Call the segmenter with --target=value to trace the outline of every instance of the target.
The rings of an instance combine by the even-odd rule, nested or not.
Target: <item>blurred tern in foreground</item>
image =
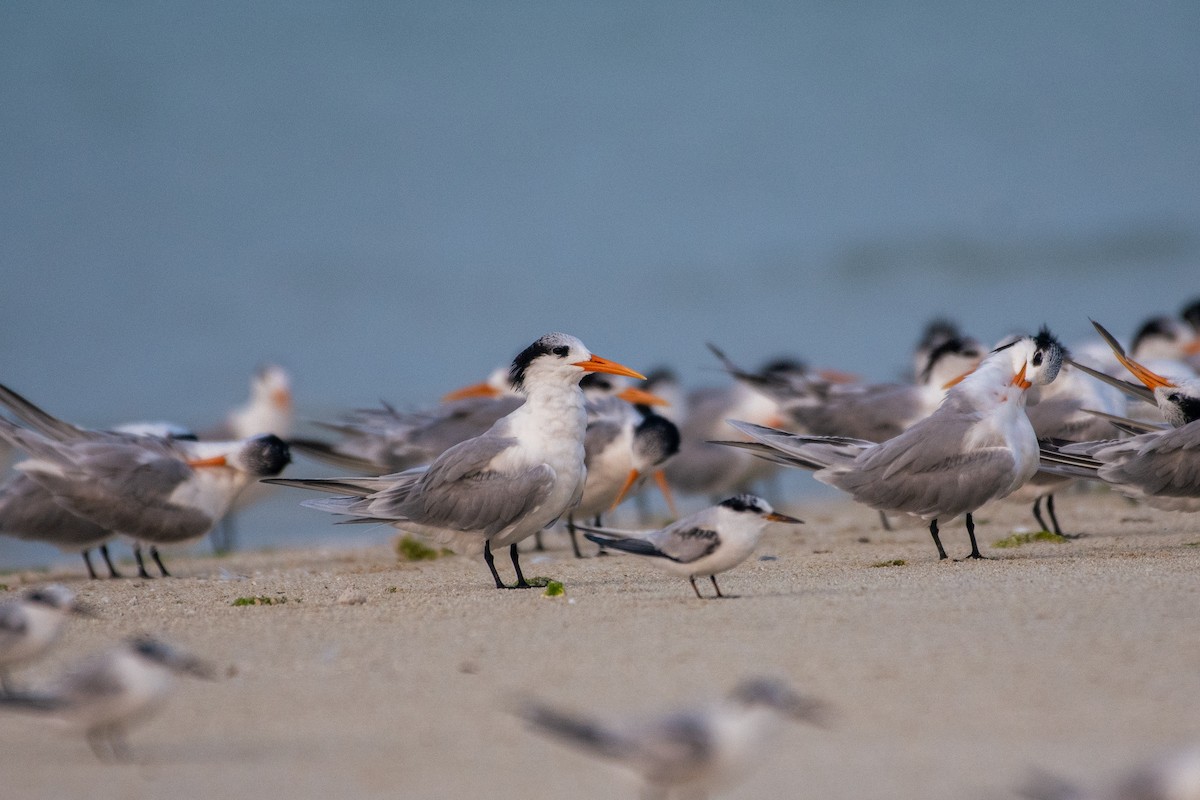
[[[1125,439],[1112,439],[1070,444],[1047,442],[1042,444],[1041,455],[1044,469],[1058,474],[1103,481],[1126,496],[1165,510],[1200,511],[1200,380],[1173,380],[1154,372],[1128,356],[1105,329],[1097,323],[1093,323],[1109,343],[1118,359],[1145,387],[1144,399],[1153,399],[1172,428],[1144,433]]]
[[[777,680],[759,678],[744,681],[722,700],[704,707],[680,711],[660,718],[609,724],[553,708],[535,700],[526,702],[517,713],[541,733],[597,757],[607,759],[640,776],[643,782],[642,798],[667,798],[675,792],[682,797],[701,797],[740,778],[760,759],[783,720],[801,721],[823,727],[829,712],[823,702],[797,694]]]
[[[131,727],[153,715],[162,705],[173,686],[175,674],[184,674],[211,680],[215,679],[214,669],[201,660],[148,635],[141,635],[130,638],[118,646],[84,660],[64,675],[50,691],[0,696],[0,707],[45,714],[82,729],[96,757],[106,761],[128,761],[129,750],[125,737]]]
[[[82,429],[56,419],[6,387],[0,386],[0,402],[33,427],[24,429],[0,417],[0,436],[31,456],[16,467],[47,490],[58,505],[101,528],[126,535],[136,541],[149,544],[151,554],[164,576],[168,574],[157,552],[157,545],[183,543],[198,539],[210,531],[242,489],[256,478],[278,474],[291,461],[287,445],[273,434],[238,441],[201,442]],[[142,577],[148,576],[137,550]]]
[[[1061,345],[1045,328],[1035,337],[1025,337],[989,354],[976,369],[951,388],[935,412],[899,436],[879,444],[851,438],[804,436],[737,421],[730,423],[753,439],[754,443],[728,442],[785,465],[815,470],[814,478],[847,492],[857,501],[879,510],[904,512],[930,520],[930,532],[941,560],[947,557],[939,537],[937,521],[964,514],[971,545],[970,558],[982,558],[975,537],[972,513],[987,502],[1006,496],[1022,486],[1038,470],[1038,442],[1025,411],[1026,392],[1031,386],[1049,384],[1058,373],[1064,355]]]
[[[679,520],[660,530],[637,532],[581,526],[588,539],[605,547],[652,558],[655,564],[671,573],[688,579],[697,597],[703,599],[695,581],[696,577],[709,577],[718,598],[723,596],[715,576],[740,564],[753,553],[767,524],[772,522],[797,524],[803,521],[774,511],[766,501],[754,495],[741,494]]]
[[[587,372],[601,372],[638,378],[643,377],[629,368],[592,354],[578,338],[560,332],[544,335],[520,353],[510,365],[510,384],[525,395],[525,402],[483,434],[447,449],[430,466],[375,478],[347,478],[323,480],[273,480],[268,482],[333,493],[343,497],[305,501],[305,506],[352,517],[352,522],[387,522],[401,530],[451,541],[476,549],[482,544],[484,559],[498,588],[525,588],[529,586],[520,569],[516,543],[553,523],[579,502],[585,485],[584,442],[587,418],[579,382]],[[515,586],[506,586],[496,569],[491,548],[508,546],[516,574]]]
[[[52,584],[26,592],[23,596],[0,604],[0,691],[6,694],[14,692],[8,675],[11,669],[36,659],[49,649],[59,637],[68,616],[74,614],[91,615],[88,611],[76,601],[74,593],[63,585]]]
[[[1090,790],[1080,787],[1061,778],[1039,771],[1019,790],[1020,795],[1031,800],[1200,800],[1200,747],[1194,746],[1149,761],[1121,777],[1108,787]]]

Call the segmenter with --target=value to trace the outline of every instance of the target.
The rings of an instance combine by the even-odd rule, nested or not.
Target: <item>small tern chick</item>
[[[904,512],[930,520],[930,532],[941,560],[948,558],[939,537],[937,521],[964,514],[971,545],[970,558],[983,558],[975,539],[972,513],[987,502],[1007,496],[1027,482],[1038,470],[1038,441],[1025,410],[1026,392],[1031,386],[1049,384],[1058,374],[1063,358],[1062,346],[1045,328],[1035,337],[1025,337],[990,353],[975,370],[951,387],[941,405],[929,416],[895,437],[879,444],[845,437],[804,436],[732,420],[732,425],[755,440],[751,443],[727,442],[786,465],[814,470],[814,478],[847,492],[859,502],[879,510]]]
[[[634,532],[581,526],[588,539],[604,547],[653,558],[658,566],[673,574],[687,577],[698,598],[703,598],[695,582],[696,577],[709,577],[718,597],[723,597],[715,576],[740,564],[752,554],[769,522],[797,524],[803,521],[774,511],[765,500],[751,494],[741,494],[677,521],[663,529],[645,532]]]
[[[77,602],[74,593],[66,587],[56,583],[27,591],[22,597],[0,604],[0,691],[6,694],[14,692],[8,674],[11,668],[36,660],[58,640],[68,616],[74,613],[91,614]]]
[[[125,737],[131,727],[153,715],[162,705],[173,686],[175,674],[185,674],[210,680],[215,679],[215,672],[208,664],[149,635],[137,635],[111,649],[87,658],[65,674],[49,692],[0,696],[0,706],[49,715],[83,730],[93,751],[103,761],[128,761],[129,751]]]
[[[539,732],[598,757],[608,759],[639,775],[644,783],[642,797],[664,799],[677,792],[678,796],[699,797],[741,778],[761,755],[783,720],[801,721],[823,727],[829,711],[821,701],[797,694],[778,680],[759,678],[744,681],[720,701],[704,707],[685,710],[654,719],[608,724],[556,709],[537,701],[527,701],[518,713]]]
[[[268,482],[333,493],[343,497],[306,501],[305,505],[331,513],[346,515],[356,522],[387,522],[400,529],[473,548],[482,545],[484,559],[498,588],[529,588],[520,568],[517,543],[552,524],[580,501],[585,484],[584,445],[587,417],[580,381],[587,372],[601,372],[643,379],[641,375],[624,366],[592,354],[579,338],[561,333],[544,334],[514,358],[509,371],[509,383],[526,398],[522,404],[481,435],[448,448],[428,466],[376,478],[347,478],[323,480],[274,480]],[[517,579],[513,587],[506,586],[495,568],[492,547],[509,547]]]

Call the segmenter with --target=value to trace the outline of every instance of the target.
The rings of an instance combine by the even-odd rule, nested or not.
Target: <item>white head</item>
[[[642,375],[624,366],[595,355],[576,337],[562,333],[550,333],[541,337],[516,356],[509,369],[509,382],[515,389],[526,394],[542,386],[576,386],[587,372],[601,372],[643,379]]]
[[[737,518],[767,522],[777,522],[793,524],[801,523],[801,520],[775,511],[767,501],[753,494],[744,493],[723,500],[717,506],[723,514],[731,515]]]

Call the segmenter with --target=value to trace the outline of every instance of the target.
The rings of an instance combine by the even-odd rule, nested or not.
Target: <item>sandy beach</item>
[[[234,798],[635,797],[637,784],[622,772],[534,734],[511,713],[515,702],[527,694],[606,719],[651,713],[715,696],[746,675],[774,675],[830,704],[836,713],[830,728],[786,727],[756,771],[721,797],[909,798],[927,800],[1010,797],[1036,767],[1094,786],[1144,758],[1200,739],[1200,577],[1200,517],[1153,511],[1103,493],[1060,497],[1063,525],[1090,535],[1072,542],[1035,542],[1003,550],[991,544],[1029,526],[1024,504],[995,504],[976,515],[986,562],[938,562],[926,529],[915,520],[887,533],[869,509],[837,500],[783,507],[808,524],[770,529],[756,555],[720,581],[734,599],[698,601],[688,584],[630,556],[575,561],[564,536],[552,535],[546,556],[526,555],[527,573],[562,580],[566,595],[495,591],[481,561],[463,557],[403,563],[389,544],[348,550],[312,549],[172,559],[176,579],[86,581],[80,568],[1,575],[8,592],[51,579],[69,584],[100,616],[73,621],[51,659],[18,675],[27,686],[41,685],[68,663],[130,632],[153,631],[210,659],[222,673],[218,682],[183,681],[163,713],[132,733],[133,764],[99,764],[80,735],[11,711],[0,717],[0,769],[8,798]],[[966,534],[957,522],[941,526],[951,557],[967,554]],[[240,597],[271,597],[271,605],[234,606]]]

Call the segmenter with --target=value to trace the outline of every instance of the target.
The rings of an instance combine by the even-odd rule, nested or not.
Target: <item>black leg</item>
[[[541,530],[534,533],[534,549],[537,551],[544,551],[545,547]],[[572,541],[574,541],[573,533],[572,535]],[[570,531],[569,524],[568,524],[568,528]]]
[[[116,579],[123,578],[122,574],[116,570],[111,559],[109,551],[107,547],[107,543],[100,545],[99,550],[108,568],[110,579]]]
[[[1076,534],[1068,534],[1063,532],[1057,519],[1054,506],[1054,494],[1047,495],[1046,507],[1052,521],[1054,528],[1054,533],[1067,539],[1077,539],[1087,535],[1082,533]]]
[[[510,555],[516,574],[517,579],[515,584],[512,588],[530,588],[530,584],[526,580],[522,573],[519,562],[519,552],[515,542],[510,548]]]
[[[689,576],[689,581],[696,595],[699,599],[703,599],[703,597],[699,591],[697,586],[695,580],[694,576]]]
[[[81,553],[86,565],[90,579],[97,579],[97,575],[93,567],[90,557],[90,551],[87,549],[83,549]]]
[[[605,547],[601,544],[598,551],[597,556],[608,556],[609,554]],[[594,527],[601,527],[602,525],[601,514],[596,514],[594,521]]]
[[[502,589],[509,588],[502,581],[494,564],[494,557],[490,548],[490,541],[485,541],[484,554],[485,561],[494,578],[497,589]]]
[[[716,592],[716,597],[726,597],[722,593],[716,580],[715,575],[710,575],[710,580]]]
[[[223,555],[233,552],[236,547],[237,531],[233,513],[227,513],[218,523],[210,535],[210,539],[214,554]]]
[[[939,555],[939,560],[945,560],[947,555],[940,540],[936,517],[931,521],[929,529],[938,551]]]
[[[1050,528],[1046,524],[1041,513],[1041,508],[1042,496],[1037,496],[1033,505],[1032,512],[1039,526],[1041,531],[1049,532]],[[1050,508],[1050,502],[1048,502],[1046,507]]]
[[[152,558],[160,570],[161,576],[166,577],[170,577],[170,574],[167,570],[157,550],[156,546],[152,545],[149,549]]]
[[[981,559],[985,558],[979,551],[975,535],[973,517],[971,513],[967,513],[965,517],[966,526],[971,545],[971,552],[968,558],[975,559]]]
[[[134,544],[133,550],[138,570],[139,577],[146,579],[152,579],[153,577],[146,569],[142,553],[140,544]]]
[[[885,512],[880,509],[879,515],[882,527],[884,531],[890,532],[893,530],[889,520]]]
[[[574,555],[578,560],[584,557],[580,550],[577,538],[577,534],[572,513],[569,512],[566,525]]]

